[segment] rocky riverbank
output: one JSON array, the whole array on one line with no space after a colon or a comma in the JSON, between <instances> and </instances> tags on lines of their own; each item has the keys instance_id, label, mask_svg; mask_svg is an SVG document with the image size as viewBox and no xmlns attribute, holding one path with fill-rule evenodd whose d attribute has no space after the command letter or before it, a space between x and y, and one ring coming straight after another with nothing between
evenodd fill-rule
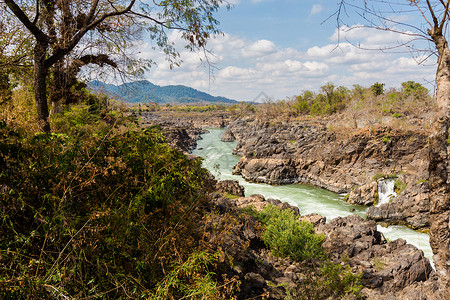
<instances>
[{"instance_id":1,"label":"rocky riverbank","mask_svg":"<svg viewBox=\"0 0 450 300\"><path fill-rule=\"evenodd\" d=\"M249 206L261 211L268 203L284 209L291 209L302 218L314 224L316 232L325 235L324 248L332 262L346 267L356 274L361 274L363 287L361 294L366 299L439 299L446 297L437 290L436 277L428 259L423 256L423 252L403 240L387 241L381 232L377 232L375 221L365 221L357 216L338 218L326 223L324 217L316 214L300 216L297 208L273 199L265 199L260 195L244 196L244 190L235 181L218 182L215 194L211 195L214 205L213 214L205 220L204 233L207 240L217 241L217 247L226 251L233 259L233 269L225 271L228 277L238 278L241 283L238 299L285 299L288 294L306 285L316 271L303 263L273 256L261 240L262 230L254 218L241 213L241 209ZM417 199L427 194L427 181L414 181L424 175L426 168L424 158L426 152L424 135L394 131L387 128L379 128L371 132L362 131L357 134L339 134L328 130L321 123L297 124L278 124L262 123L252 120L239 120L230 124L224 135L223 140L238 140L235 152L243 157L234 170L248 180L278 184L292 182L307 182L339 192L350 192L349 201L369 204L376 203L376 190L377 182L373 180L377 174L394 175L408 184L402 194L387 205L373 207L374 212L383 213L383 206L394 210L386 215L397 216L397 224L415 221L427 227L427 202L408 205L406 200L397 200L412 195ZM177 127L186 134L165 135L171 143L177 140L182 144L190 140L179 137L188 136L194 141L201 131L198 127L188 135L188 131L194 129L193 123L158 121L159 124L167 129ZM410 213L411 220L405 217L407 209L421 211L425 214ZM398 202L404 204L404 211L399 213L393 205ZM230 214L236 216L231 226L227 221ZM254 170L248 168L248 163L261 167ZM407 188L410 183L414 188ZM283 171L287 167L289 172Z\"/></svg>"},{"instance_id":2,"label":"rocky riverbank","mask_svg":"<svg viewBox=\"0 0 450 300\"><path fill-rule=\"evenodd\" d=\"M229 113L225 112L208 112L204 113L190 112L184 112L165 111L161 112L135 112L135 115L139 120L142 127L160 126L169 145L177 149L186 153L189 153L197 147L197 140L201 139L201 134L208 132L204 128L222 128L226 126L230 123L231 117Z\"/></svg>"},{"instance_id":3,"label":"rocky riverbank","mask_svg":"<svg viewBox=\"0 0 450 300\"><path fill-rule=\"evenodd\" d=\"M398 196L386 204L370 208L367 214L368 218L389 224L406 225L415 229L425 229L429 227L429 209L427 171L427 136L425 132L417 131L403 131L381 126L365 130L351 130L340 132L329 130L324 122L310 120L273 123L248 118L234 121L229 125L224 133L222 140L227 141L237 140L238 144L233 153L242 156L233 173L241 175L248 181L273 184L306 183L327 189L334 192L348 194L347 201L351 203L370 206L378 203L378 187L377 180L384 177L392 177L396 178Z\"/></svg>"},{"instance_id":4,"label":"rocky riverbank","mask_svg":"<svg viewBox=\"0 0 450 300\"><path fill-rule=\"evenodd\" d=\"M244 299L255 297L259 299L285 299L287 293L302 290L314 271L307 264L287 258L274 257L266 248L261 238L262 230L255 219L239 212L249 206L259 211L268 205L274 205L282 209L291 209L301 219L311 222L314 226L316 233L325 235L323 246L331 261L349 269L355 274L361 274L363 287L361 294L364 299L438 299L443 296L437 292L436 277L428 259L423 256L423 252L403 240L387 241L381 232L377 231L375 221L365 221L356 215L333 219L327 224L325 218L316 214L300 216L298 208L274 199L266 199L260 195L252 195L248 197L237 197L233 199L223 195L236 193L242 195L242 189L237 182L227 181L217 183L217 190L221 192L212 195L217 214L208 221L210 226L217 226L223 223L222 217L231 213L238 213L240 221L227 230L227 237L222 237L220 247L232 255L234 259L233 275L240 277L242 289L239 298ZM214 234L207 238L215 239Z\"/></svg>"}]
</instances>

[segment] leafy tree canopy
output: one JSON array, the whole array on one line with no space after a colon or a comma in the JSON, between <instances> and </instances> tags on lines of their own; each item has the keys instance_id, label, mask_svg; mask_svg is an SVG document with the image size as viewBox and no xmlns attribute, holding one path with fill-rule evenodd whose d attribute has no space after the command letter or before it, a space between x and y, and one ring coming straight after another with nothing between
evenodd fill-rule
<instances>
[{"instance_id":1,"label":"leafy tree canopy","mask_svg":"<svg viewBox=\"0 0 450 300\"><path fill-rule=\"evenodd\" d=\"M186 43L186 48L192 50L205 47L207 41L210 36L219 33L218 22L213 15L222 4L224 0L189 0L185 1L171 0L156 1L82 0L36 0L5 0L0 2L0 12L1 26L9 32L16 30L22 34L23 38L8 40L8 49L20 49L20 44L31 37L34 87L38 115L43 130L49 131L47 96L47 79L51 77L53 91L62 91L62 93L51 94L52 101L58 101L58 98L68 98L65 92L76 82L75 77L83 66L93 64L100 66L109 66L126 74L138 75L151 65L151 60L137 59L132 50L134 44L147 36L155 42L155 46L162 49L173 67L180 64L179 54L172 43L168 39L168 31L179 30ZM14 50L8 50L6 56L14 55Z\"/></svg>"}]
</instances>

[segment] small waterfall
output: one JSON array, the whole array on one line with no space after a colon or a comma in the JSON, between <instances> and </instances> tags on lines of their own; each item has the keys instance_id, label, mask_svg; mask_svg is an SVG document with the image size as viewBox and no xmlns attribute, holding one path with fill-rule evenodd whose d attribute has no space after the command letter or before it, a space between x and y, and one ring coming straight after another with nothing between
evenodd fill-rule
<instances>
[{"instance_id":1,"label":"small waterfall","mask_svg":"<svg viewBox=\"0 0 450 300\"><path fill-rule=\"evenodd\" d=\"M221 137L223 133L224 129L209 129L209 133L204 135L202 140L198 140L198 146L204 148L201 150L194 150L194 154L204 158L202 164L221 180L230 179L239 181L246 189L246 195L255 194L261 194L267 198L275 198L298 206L303 215L314 213L321 214L330 220L339 216L343 217L355 213L363 217L367 208L360 206L354 206L342 200L339 195L307 185L288 185L272 186L265 184L247 182L240 176L232 175L232 167L239 162L240 157L231 154L238 142L221 142ZM400 237L424 251L426 257L432 261L433 253L429 244L429 237L427 234L414 231L406 227L400 226L393 226L385 227L377 226L387 239L394 240ZM390 197L383 196L389 188L385 186L390 185L391 192L394 190L395 180L383 180L378 183L379 186L378 191L380 198L380 203L389 202ZM350 209L356 210L350 213ZM381 187L384 191L379 191Z\"/></svg>"},{"instance_id":2,"label":"small waterfall","mask_svg":"<svg viewBox=\"0 0 450 300\"><path fill-rule=\"evenodd\" d=\"M375 206L379 206L382 204L389 203L390 199L397 196L397 195L394 190L395 186L395 180L393 179L385 179L383 180L379 180L378 183L378 198L379 196L378 204Z\"/></svg>"}]
</instances>

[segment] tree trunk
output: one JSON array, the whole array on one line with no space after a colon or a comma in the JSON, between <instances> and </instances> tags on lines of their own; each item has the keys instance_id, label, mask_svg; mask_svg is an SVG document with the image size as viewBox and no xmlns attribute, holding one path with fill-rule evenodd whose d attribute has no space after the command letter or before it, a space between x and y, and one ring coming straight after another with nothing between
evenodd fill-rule
<instances>
[{"instance_id":1,"label":"tree trunk","mask_svg":"<svg viewBox=\"0 0 450 300\"><path fill-rule=\"evenodd\" d=\"M51 85L52 89L51 89L49 97L52 104L52 113L60 113L63 105L67 104L68 100L68 95L70 92L70 86L67 85L65 81L65 76L64 61L62 60L54 64L52 71L52 76Z\"/></svg>"},{"instance_id":2,"label":"tree trunk","mask_svg":"<svg viewBox=\"0 0 450 300\"><path fill-rule=\"evenodd\" d=\"M435 264L442 286L442 290L449 293L450 289L450 195L450 191L448 181L448 160L447 145L449 125L450 99L450 52L447 41L441 33L432 37L435 43L439 53L439 59L436 77L437 89L437 99L438 111L433 122L432 131L429 138L429 180L431 192L430 195L430 221L431 225L430 232L430 243L433 250Z\"/></svg>"},{"instance_id":3,"label":"tree trunk","mask_svg":"<svg viewBox=\"0 0 450 300\"><path fill-rule=\"evenodd\" d=\"M38 117L39 126L43 132L50 132L49 113L48 105L47 100L47 90L46 81L48 69L45 65L46 51L49 44L43 43L38 41L34 49L34 92L35 98Z\"/></svg>"}]
</instances>

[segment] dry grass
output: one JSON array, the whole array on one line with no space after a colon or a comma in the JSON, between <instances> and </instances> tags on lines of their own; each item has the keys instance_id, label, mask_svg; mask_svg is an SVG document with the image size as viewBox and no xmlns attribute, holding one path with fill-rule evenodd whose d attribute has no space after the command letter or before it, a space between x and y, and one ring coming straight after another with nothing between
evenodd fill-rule
<instances>
[{"instance_id":1,"label":"dry grass","mask_svg":"<svg viewBox=\"0 0 450 300\"><path fill-rule=\"evenodd\" d=\"M7 123L10 127L15 128L20 128L29 132L39 132L39 129L37 120L37 116L33 93L32 91L26 88L19 88L13 92L11 100L4 104L0 106L0 120Z\"/></svg>"}]
</instances>

